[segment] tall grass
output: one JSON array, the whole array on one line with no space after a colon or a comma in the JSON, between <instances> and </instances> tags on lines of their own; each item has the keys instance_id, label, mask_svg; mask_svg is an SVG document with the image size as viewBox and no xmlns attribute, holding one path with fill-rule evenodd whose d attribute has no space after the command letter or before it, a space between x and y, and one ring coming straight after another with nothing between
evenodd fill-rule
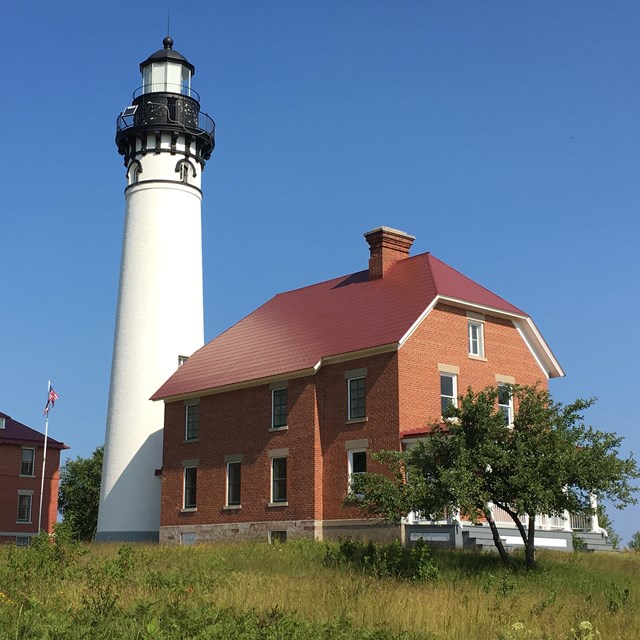
<instances>
[{"instance_id":1,"label":"tall grass","mask_svg":"<svg viewBox=\"0 0 640 640\"><path fill-rule=\"evenodd\" d=\"M538 570L526 572L519 564L506 570L495 555L449 551L432 552L431 560L438 568L426 581L379 576L356 563L336 563L337 544L292 541L285 544L222 544L213 546L167 547L136 545L75 545L67 542L53 543L42 537L32 548L0 547L0 640L105 638L116 639L230 638L286 640L290 638L381 639L488 639L507 640L625 638L640 638L640 555L540 553Z\"/></svg>"}]
</instances>

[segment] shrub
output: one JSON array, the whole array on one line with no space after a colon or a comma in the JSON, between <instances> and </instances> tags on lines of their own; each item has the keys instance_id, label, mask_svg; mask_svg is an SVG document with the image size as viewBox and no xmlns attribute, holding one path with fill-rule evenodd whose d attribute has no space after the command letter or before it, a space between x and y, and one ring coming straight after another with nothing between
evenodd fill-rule
<instances>
[{"instance_id":1,"label":"shrub","mask_svg":"<svg viewBox=\"0 0 640 640\"><path fill-rule=\"evenodd\" d=\"M399 541L395 541L389 544L378 544L371 542L356 541L351 538L343 538L337 548L328 546L325 562L333 566L344 566L370 576L379 578L390 577L399 580L408 580L419 581L434 580L438 575L438 569L433 560L428 546L421 539L411 548L403 547Z\"/></svg>"}]
</instances>

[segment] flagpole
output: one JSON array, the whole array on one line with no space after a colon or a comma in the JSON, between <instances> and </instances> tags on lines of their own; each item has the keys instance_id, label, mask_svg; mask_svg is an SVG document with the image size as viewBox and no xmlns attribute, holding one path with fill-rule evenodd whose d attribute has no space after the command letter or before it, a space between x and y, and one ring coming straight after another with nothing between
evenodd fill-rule
<instances>
[{"instance_id":1,"label":"flagpole","mask_svg":"<svg viewBox=\"0 0 640 640\"><path fill-rule=\"evenodd\" d=\"M42 472L40 492L38 523L38 534L41 530L42 510L44 493L45 472L47 451L48 433L49 411L46 411L45 416L46 416L45 423L45 433L43 455ZM47 398L48 400L51 387L51 383L49 379L48 383Z\"/></svg>"}]
</instances>

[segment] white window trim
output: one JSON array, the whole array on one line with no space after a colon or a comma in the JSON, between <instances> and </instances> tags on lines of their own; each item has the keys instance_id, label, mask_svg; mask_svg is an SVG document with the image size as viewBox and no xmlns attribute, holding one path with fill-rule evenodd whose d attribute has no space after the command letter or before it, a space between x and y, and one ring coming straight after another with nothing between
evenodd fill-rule
<instances>
[{"instance_id":1,"label":"white window trim","mask_svg":"<svg viewBox=\"0 0 640 640\"><path fill-rule=\"evenodd\" d=\"M367 421L366 398L366 376L364 375L352 376L354 377L347 378L348 393L347 402L347 409L348 421L358 422L363 421ZM351 382L361 379L365 381L365 415L358 417L353 417L351 414Z\"/></svg>"},{"instance_id":2,"label":"white window trim","mask_svg":"<svg viewBox=\"0 0 640 640\"><path fill-rule=\"evenodd\" d=\"M442 397L450 398L452 396L447 396L442 394L441 378L446 377L451 378L453 382L453 394L452 398L454 407L458 407L458 394L457 383L458 375L455 373L440 371L439 375L440 389L440 400L441 412L442 410Z\"/></svg>"},{"instance_id":3,"label":"white window trim","mask_svg":"<svg viewBox=\"0 0 640 640\"><path fill-rule=\"evenodd\" d=\"M467 334L468 344L468 353L469 357L474 359L485 360L484 321L474 318L468 318L467 323L468 330ZM478 328L478 336L475 341L472 337L472 327ZM477 341L477 353L473 351L472 343Z\"/></svg>"},{"instance_id":4,"label":"white window trim","mask_svg":"<svg viewBox=\"0 0 640 640\"><path fill-rule=\"evenodd\" d=\"M508 410L507 414L508 418L507 426L510 428L513 428L514 413L514 409L513 394L509 394L509 400L508 404L501 404L499 396L498 394L498 405L501 411L505 406ZM502 387L507 386L507 384L503 383L498 383L498 391Z\"/></svg>"},{"instance_id":5,"label":"white window trim","mask_svg":"<svg viewBox=\"0 0 640 640\"><path fill-rule=\"evenodd\" d=\"M355 448L347 450L348 458L348 465L347 488L348 492L351 492L352 484L352 479L354 475L353 466L353 455L356 453L367 453L367 448ZM362 494L354 494L358 497L362 497ZM367 473L366 472L357 472L357 476L362 473Z\"/></svg>"},{"instance_id":6,"label":"white window trim","mask_svg":"<svg viewBox=\"0 0 640 640\"><path fill-rule=\"evenodd\" d=\"M287 455L270 455L270 501L267 506L288 506L289 488L288 486L289 474L288 453ZM274 460L287 459L286 465L285 488L286 500L282 501L276 501L274 498Z\"/></svg>"},{"instance_id":7,"label":"white window trim","mask_svg":"<svg viewBox=\"0 0 640 640\"><path fill-rule=\"evenodd\" d=\"M198 469L197 465L187 465L183 467L183 479L182 502L182 512L193 512L197 511L197 469ZM186 506L186 477L188 469L195 469L195 483L196 487L195 506Z\"/></svg>"}]
</instances>

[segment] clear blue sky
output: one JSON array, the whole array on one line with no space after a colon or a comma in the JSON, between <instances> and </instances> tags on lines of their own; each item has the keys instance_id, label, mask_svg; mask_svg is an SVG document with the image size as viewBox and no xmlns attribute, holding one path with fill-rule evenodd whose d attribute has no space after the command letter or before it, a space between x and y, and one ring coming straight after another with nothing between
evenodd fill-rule
<instances>
[{"instance_id":1,"label":"clear blue sky","mask_svg":"<svg viewBox=\"0 0 640 640\"><path fill-rule=\"evenodd\" d=\"M568 374L550 385L558 400L598 395L600 401L588 416L593 425L625 435L624 450L640 450L637 402L639 386L638 205L640 201L640 4L628 0L612 3L578 0L451 2L423 0L234 1L171 3L171 32L177 49L197 67L193 85L202 95L202 108L217 121L217 147L204 173L203 229L206 339L210 339L276 293L365 268L369 252L361 233L383 224L415 234L414 253L429 251L531 314ZM51 435L72 445L69 456L88 456L104 437L124 208L124 168L114 143L115 120L141 82L137 65L160 46L166 31L166 4L148 0L93 3L62 0L58 2L6 3L2 10L5 86L0 106L2 126L0 242L0 410L40 430L48 378L61 396L50 421ZM610 512L625 541L640 527L640 507Z\"/></svg>"}]
</instances>

